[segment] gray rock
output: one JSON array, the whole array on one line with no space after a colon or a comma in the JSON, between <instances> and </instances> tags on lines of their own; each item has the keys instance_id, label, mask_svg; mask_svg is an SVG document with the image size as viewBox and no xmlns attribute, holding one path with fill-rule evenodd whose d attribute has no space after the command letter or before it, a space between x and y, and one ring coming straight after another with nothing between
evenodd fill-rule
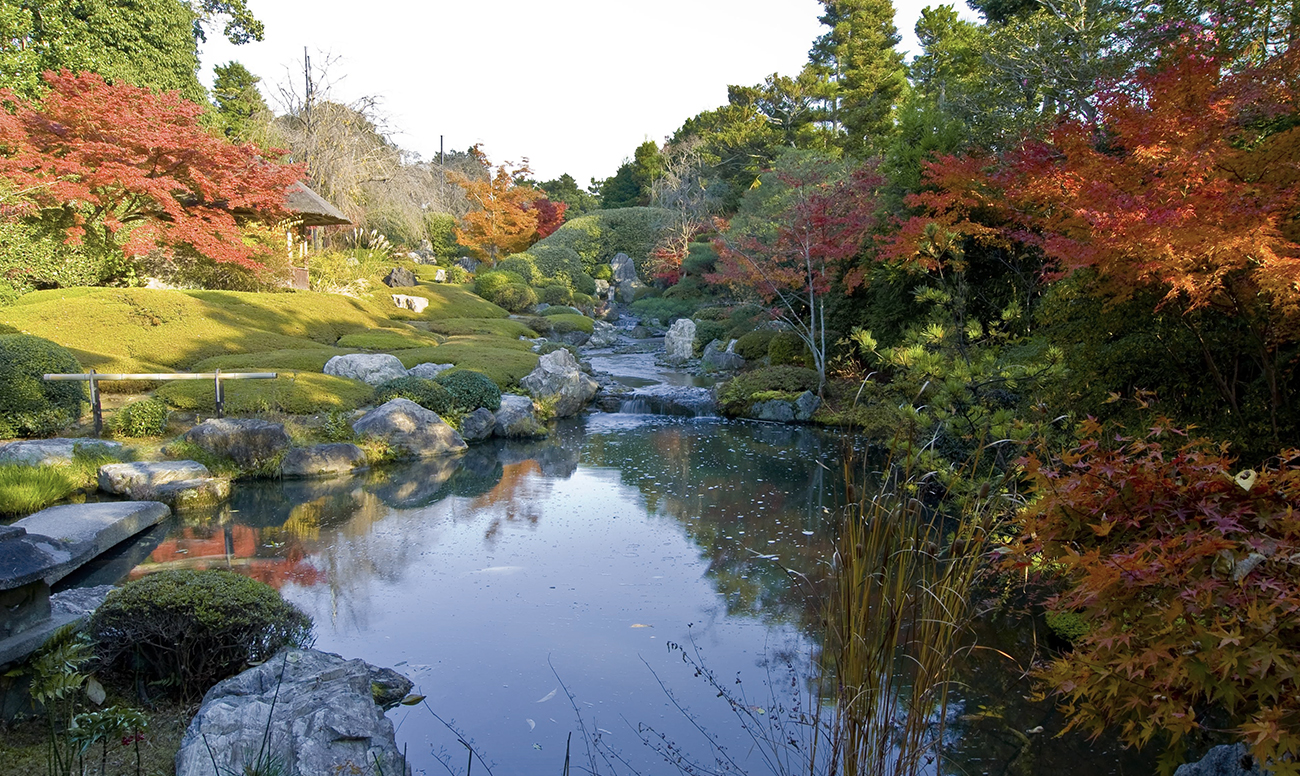
<instances>
[{"instance_id":1,"label":"gray rock","mask_svg":"<svg viewBox=\"0 0 1300 776\"><path fill-rule=\"evenodd\" d=\"M461 257L456 261L456 265L471 273L475 273L481 264L482 263L469 257Z\"/></svg>"},{"instance_id":2,"label":"gray rock","mask_svg":"<svg viewBox=\"0 0 1300 776\"><path fill-rule=\"evenodd\" d=\"M589 347L594 348L607 348L617 344L619 335L618 328L611 324L598 320L593 322L593 333L585 344Z\"/></svg>"},{"instance_id":3,"label":"gray rock","mask_svg":"<svg viewBox=\"0 0 1300 776\"><path fill-rule=\"evenodd\" d=\"M372 386L377 386L390 380L406 376L407 372L398 358L389 354L350 354L332 357L325 365L323 370L325 374L363 381Z\"/></svg>"},{"instance_id":4,"label":"gray rock","mask_svg":"<svg viewBox=\"0 0 1300 776\"><path fill-rule=\"evenodd\" d=\"M151 499L164 503L177 512L206 508L218 505L229 499L232 490L229 478L202 478L204 479L185 480L169 482L156 487L150 495Z\"/></svg>"},{"instance_id":5,"label":"gray rock","mask_svg":"<svg viewBox=\"0 0 1300 776\"><path fill-rule=\"evenodd\" d=\"M595 380L582 372L577 361L569 351L561 349L542 356L537 367L520 381L520 385L535 399L556 401L555 412L558 418L568 417L580 412L598 391L599 385Z\"/></svg>"},{"instance_id":6,"label":"gray rock","mask_svg":"<svg viewBox=\"0 0 1300 776\"><path fill-rule=\"evenodd\" d=\"M171 510L164 504L153 501L129 501L62 505L48 508L13 523L11 527L25 530L30 540L36 535L57 540L49 549L48 556L62 559L61 564L44 572L44 577L48 583L53 584L89 560L170 516Z\"/></svg>"},{"instance_id":7,"label":"gray rock","mask_svg":"<svg viewBox=\"0 0 1300 776\"><path fill-rule=\"evenodd\" d=\"M646 339L651 337L652 335L651 331L646 326L640 325L635 325L629 332L629 336L635 339Z\"/></svg>"},{"instance_id":8,"label":"gray rock","mask_svg":"<svg viewBox=\"0 0 1300 776\"><path fill-rule=\"evenodd\" d=\"M1186 763L1178 767L1173 776L1268 776L1269 772L1263 768L1250 753L1248 747L1242 743L1234 745L1222 745L1214 747L1199 761L1194 763Z\"/></svg>"},{"instance_id":9,"label":"gray rock","mask_svg":"<svg viewBox=\"0 0 1300 776\"><path fill-rule=\"evenodd\" d=\"M598 279L595 282L597 298L606 299L610 297L612 288L608 280Z\"/></svg>"},{"instance_id":10,"label":"gray rock","mask_svg":"<svg viewBox=\"0 0 1300 776\"><path fill-rule=\"evenodd\" d=\"M213 455L233 460L240 467L246 469L258 467L272 460L291 446L291 441L281 424L256 419L234 418L219 418L207 420L186 432L185 439Z\"/></svg>"},{"instance_id":11,"label":"gray rock","mask_svg":"<svg viewBox=\"0 0 1300 776\"><path fill-rule=\"evenodd\" d=\"M485 408L479 408L465 416L461 421L459 433L466 442L480 441L491 437L495 429L496 419L493 413Z\"/></svg>"},{"instance_id":12,"label":"gray rock","mask_svg":"<svg viewBox=\"0 0 1300 776\"><path fill-rule=\"evenodd\" d=\"M447 424L435 413L406 398L394 398L365 415L353 424L352 429L360 436L369 436L383 439L401 455L414 458L425 458L458 453L466 449L467 445L458 433Z\"/></svg>"},{"instance_id":13,"label":"gray rock","mask_svg":"<svg viewBox=\"0 0 1300 776\"><path fill-rule=\"evenodd\" d=\"M494 433L496 437L515 438L525 438L546 436L548 430L537 420L532 400L528 397L505 393L502 397L501 405L495 414L496 422Z\"/></svg>"},{"instance_id":14,"label":"gray rock","mask_svg":"<svg viewBox=\"0 0 1300 776\"><path fill-rule=\"evenodd\" d=\"M637 389L623 396L621 405L616 409L624 413L669 415L691 417L703 417L716 415L716 402L711 389L699 387L660 384Z\"/></svg>"},{"instance_id":15,"label":"gray rock","mask_svg":"<svg viewBox=\"0 0 1300 776\"><path fill-rule=\"evenodd\" d=\"M209 478L211 474L207 467L195 461L185 460L179 461L141 462L107 464L100 467L97 477L99 488L108 493L123 495L136 500L147 499L159 486L171 482Z\"/></svg>"},{"instance_id":16,"label":"gray rock","mask_svg":"<svg viewBox=\"0 0 1300 776\"><path fill-rule=\"evenodd\" d=\"M735 371L745 367L745 359L731 351L731 348L737 340L731 340L728 346L724 347L721 340L712 340L704 349L701 359L701 366L706 371Z\"/></svg>"},{"instance_id":17,"label":"gray rock","mask_svg":"<svg viewBox=\"0 0 1300 776\"><path fill-rule=\"evenodd\" d=\"M590 340L590 335L585 332L579 330L575 330L554 335L554 340L559 342L577 347L584 345Z\"/></svg>"},{"instance_id":18,"label":"gray rock","mask_svg":"<svg viewBox=\"0 0 1300 776\"><path fill-rule=\"evenodd\" d=\"M434 281L438 283L447 283L447 270L443 268L436 269Z\"/></svg>"},{"instance_id":19,"label":"gray rock","mask_svg":"<svg viewBox=\"0 0 1300 776\"><path fill-rule=\"evenodd\" d=\"M794 404L795 414L795 419L801 422L805 422L810 421L816 411L820 408L822 401L820 397L810 391L805 391L797 397Z\"/></svg>"},{"instance_id":20,"label":"gray rock","mask_svg":"<svg viewBox=\"0 0 1300 776\"><path fill-rule=\"evenodd\" d=\"M285 650L264 663L220 683L209 690L183 738L176 759L176 776L213 776L245 772L262 750L276 754L282 773L321 776L344 773L380 773L402 776L411 774L394 740L394 728L375 699L387 702L406 696L413 684L395 672L314 650Z\"/></svg>"},{"instance_id":21,"label":"gray rock","mask_svg":"<svg viewBox=\"0 0 1300 776\"><path fill-rule=\"evenodd\" d=\"M411 270L400 267L394 267L381 281L386 285L393 288L407 288L416 286L417 282L415 275Z\"/></svg>"},{"instance_id":22,"label":"gray rock","mask_svg":"<svg viewBox=\"0 0 1300 776\"><path fill-rule=\"evenodd\" d=\"M533 312L537 313L541 313L551 308L552 306L550 303L540 302L533 307Z\"/></svg>"},{"instance_id":23,"label":"gray rock","mask_svg":"<svg viewBox=\"0 0 1300 776\"><path fill-rule=\"evenodd\" d=\"M628 255L620 252L614 256L610 263L613 273L614 283L619 284L629 281L635 281L639 280L635 265Z\"/></svg>"},{"instance_id":24,"label":"gray rock","mask_svg":"<svg viewBox=\"0 0 1300 776\"><path fill-rule=\"evenodd\" d=\"M67 571L66 567L80 551L72 544L47 535L29 533L26 528L16 525L0 527L0 591L12 590L45 580L46 576L56 576ZM13 604L9 604L0 610L0 614L6 613Z\"/></svg>"},{"instance_id":25,"label":"gray rock","mask_svg":"<svg viewBox=\"0 0 1300 776\"><path fill-rule=\"evenodd\" d=\"M436 364L427 362L419 364L407 370L407 375L431 380L435 378L443 372L454 368L455 364Z\"/></svg>"},{"instance_id":26,"label":"gray rock","mask_svg":"<svg viewBox=\"0 0 1300 776\"><path fill-rule=\"evenodd\" d=\"M692 357L696 330L696 326L693 320L686 318L681 318L674 322L665 337L665 358L669 363L680 364L684 363Z\"/></svg>"},{"instance_id":27,"label":"gray rock","mask_svg":"<svg viewBox=\"0 0 1300 776\"><path fill-rule=\"evenodd\" d=\"M750 408L749 416L754 419L787 423L795 421L795 409L791 402L780 400L771 400L756 403Z\"/></svg>"},{"instance_id":28,"label":"gray rock","mask_svg":"<svg viewBox=\"0 0 1300 776\"><path fill-rule=\"evenodd\" d=\"M349 443L318 444L307 448L293 448L287 452L281 464L281 475L286 478L300 478L329 477L347 474L357 468L364 467L367 463L365 454L358 446Z\"/></svg>"},{"instance_id":29,"label":"gray rock","mask_svg":"<svg viewBox=\"0 0 1300 776\"><path fill-rule=\"evenodd\" d=\"M429 306L429 299L425 297L400 294L393 294L389 296L396 307L410 310L417 313L422 313Z\"/></svg>"},{"instance_id":30,"label":"gray rock","mask_svg":"<svg viewBox=\"0 0 1300 776\"><path fill-rule=\"evenodd\" d=\"M93 587L75 588L51 595L50 601L53 615L66 614L81 617L88 617L102 604L109 592L116 588L112 585L101 585Z\"/></svg>"},{"instance_id":31,"label":"gray rock","mask_svg":"<svg viewBox=\"0 0 1300 776\"><path fill-rule=\"evenodd\" d=\"M637 291L646 287L644 284L637 280L627 280L618 284L617 289L617 299L625 304L629 304L636 300Z\"/></svg>"},{"instance_id":32,"label":"gray rock","mask_svg":"<svg viewBox=\"0 0 1300 776\"><path fill-rule=\"evenodd\" d=\"M0 463L15 463L38 466L70 463L77 448L89 452L119 453L122 446L117 442L89 439L54 438L50 439L16 441L0 445Z\"/></svg>"}]
</instances>

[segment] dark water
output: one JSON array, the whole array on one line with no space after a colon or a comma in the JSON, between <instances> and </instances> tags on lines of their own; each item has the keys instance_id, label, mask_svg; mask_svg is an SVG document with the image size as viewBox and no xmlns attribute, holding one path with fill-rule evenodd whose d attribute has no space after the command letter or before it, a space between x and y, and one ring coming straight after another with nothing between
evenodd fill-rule
<instances>
[{"instance_id":1,"label":"dark water","mask_svg":"<svg viewBox=\"0 0 1300 776\"><path fill-rule=\"evenodd\" d=\"M756 708L785 697L782 663L807 664L816 609L783 568L820 578L833 540L831 514L841 499L839 465L846 440L838 435L787 426L598 413L566 424L548 441L481 445L459 460L426 462L334 481L242 485L224 511L175 525L131 575L175 567L228 567L271 584L315 618L318 648L403 671L429 704L390 711L416 773L464 772L466 751L434 712L472 742L496 774L560 774L570 733L575 768L588 767L586 743L594 737L627 760L617 772L674 773L641 739L669 743L710 766L720 743L737 764L754 775L769 771L725 703L668 645L693 645L724 684ZM1149 764L1076 737L1054 738L1062 723L1048 705L1024 702L1029 686L1000 655L974 651L954 724L958 739L950 773L1149 773ZM980 640L1025 660L1032 649L1031 628L986 622Z\"/></svg>"}]
</instances>

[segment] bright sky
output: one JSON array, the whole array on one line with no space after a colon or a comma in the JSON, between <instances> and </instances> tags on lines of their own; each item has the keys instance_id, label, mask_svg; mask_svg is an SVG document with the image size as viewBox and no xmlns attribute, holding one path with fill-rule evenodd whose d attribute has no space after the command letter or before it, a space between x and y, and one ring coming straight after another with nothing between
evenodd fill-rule
<instances>
[{"instance_id":1,"label":"bright sky","mask_svg":"<svg viewBox=\"0 0 1300 776\"><path fill-rule=\"evenodd\" d=\"M211 67L235 58L263 79L262 88L273 108L276 85L293 76L301 84L304 45L315 63L337 56L330 73L336 100L377 95L399 146L435 158L442 134L448 149L463 150L480 141L493 162L528 158L539 181L571 173L584 188L591 177L606 178L646 138L660 142L690 116L725 103L727 84L757 84L774 71L794 76L805 62L810 44L823 30L817 20L821 6L816 0L660 0L650 4L623 0L478 0L471 2L396 0L249 0L250 9L266 26L265 41L235 47L214 30L202 53L205 83L211 86ZM915 53L913 27L922 7L938 0L896 0L903 49Z\"/></svg>"}]
</instances>

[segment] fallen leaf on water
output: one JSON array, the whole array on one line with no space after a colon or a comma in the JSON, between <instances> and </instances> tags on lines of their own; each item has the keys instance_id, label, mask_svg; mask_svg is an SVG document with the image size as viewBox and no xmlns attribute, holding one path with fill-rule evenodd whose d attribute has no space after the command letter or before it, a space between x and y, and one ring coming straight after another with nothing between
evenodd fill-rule
<instances>
[{"instance_id":1,"label":"fallen leaf on water","mask_svg":"<svg viewBox=\"0 0 1300 776\"><path fill-rule=\"evenodd\" d=\"M422 702L426 696L414 694L409 694L400 701L401 705L410 706L416 705Z\"/></svg>"},{"instance_id":2,"label":"fallen leaf on water","mask_svg":"<svg viewBox=\"0 0 1300 776\"><path fill-rule=\"evenodd\" d=\"M537 701L535 703L542 703L548 701L554 697L558 691L558 687L549 693L545 696Z\"/></svg>"},{"instance_id":3,"label":"fallen leaf on water","mask_svg":"<svg viewBox=\"0 0 1300 776\"><path fill-rule=\"evenodd\" d=\"M530 731L534 729L535 729L536 725L535 721L531 719L527 719L525 720L530 727Z\"/></svg>"},{"instance_id":4,"label":"fallen leaf on water","mask_svg":"<svg viewBox=\"0 0 1300 776\"><path fill-rule=\"evenodd\" d=\"M630 626L632 628L650 628L654 627L653 625L637 623Z\"/></svg>"}]
</instances>

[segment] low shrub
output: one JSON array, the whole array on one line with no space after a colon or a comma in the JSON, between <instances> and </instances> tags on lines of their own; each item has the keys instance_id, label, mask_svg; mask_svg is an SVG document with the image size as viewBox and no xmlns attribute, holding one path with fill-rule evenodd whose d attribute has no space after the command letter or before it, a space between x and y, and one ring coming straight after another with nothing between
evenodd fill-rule
<instances>
[{"instance_id":1,"label":"low shrub","mask_svg":"<svg viewBox=\"0 0 1300 776\"><path fill-rule=\"evenodd\" d=\"M33 466L22 464L0 464L0 516L11 517L26 515L40 510L66 497L76 489L77 484L65 467L53 466Z\"/></svg>"},{"instance_id":2,"label":"low shrub","mask_svg":"<svg viewBox=\"0 0 1300 776\"><path fill-rule=\"evenodd\" d=\"M441 415L451 409L454 403L453 396L447 387L432 380L410 376L389 380L376 388L374 399L374 403L381 404L398 397L409 399L423 407Z\"/></svg>"},{"instance_id":3,"label":"low shrub","mask_svg":"<svg viewBox=\"0 0 1300 776\"><path fill-rule=\"evenodd\" d=\"M130 403L118 410L110 419L107 425L110 432L115 436L134 438L160 436L165 432L169 413L168 404L156 398L150 398Z\"/></svg>"},{"instance_id":4,"label":"low shrub","mask_svg":"<svg viewBox=\"0 0 1300 776\"><path fill-rule=\"evenodd\" d=\"M732 308L720 306L701 307L693 313L692 318L697 321L709 320L714 321L724 321L729 320L733 312Z\"/></svg>"},{"instance_id":5,"label":"low shrub","mask_svg":"<svg viewBox=\"0 0 1300 776\"><path fill-rule=\"evenodd\" d=\"M725 337L728 327L724 322L707 321L695 321L696 327L694 346L697 353L701 353L706 346L715 339L720 339Z\"/></svg>"},{"instance_id":6,"label":"low shrub","mask_svg":"<svg viewBox=\"0 0 1300 776\"><path fill-rule=\"evenodd\" d=\"M613 275L612 266L609 264L600 264L595 266L591 273L592 278L598 280L613 281Z\"/></svg>"},{"instance_id":7,"label":"low shrub","mask_svg":"<svg viewBox=\"0 0 1300 776\"><path fill-rule=\"evenodd\" d=\"M811 361L811 354L803 340L796 333L785 331L775 333L769 342L767 354L772 366L787 365L805 366Z\"/></svg>"},{"instance_id":8,"label":"low shrub","mask_svg":"<svg viewBox=\"0 0 1300 776\"><path fill-rule=\"evenodd\" d=\"M479 372L466 369L455 369L439 374L435 381L442 385L450 394L454 406L466 412L470 412L479 408L486 408L492 411L499 409L501 402L501 391L497 384L489 377Z\"/></svg>"},{"instance_id":9,"label":"low shrub","mask_svg":"<svg viewBox=\"0 0 1300 776\"><path fill-rule=\"evenodd\" d=\"M171 688L183 698L196 698L217 682L235 674L254 662L265 661L281 648L310 646L312 620L268 585L227 571L168 570L151 574L113 591L89 621L88 629L101 664L108 672L128 675L140 672L148 679Z\"/></svg>"},{"instance_id":10,"label":"low shrub","mask_svg":"<svg viewBox=\"0 0 1300 776\"><path fill-rule=\"evenodd\" d=\"M546 318L544 310L543 314L526 318L523 322L538 335L545 336L551 333L553 329L553 324L547 316Z\"/></svg>"},{"instance_id":11,"label":"low shrub","mask_svg":"<svg viewBox=\"0 0 1300 776\"><path fill-rule=\"evenodd\" d=\"M697 305L696 301L680 299L670 299L659 297L637 299L630 305L632 312L643 320L656 318L666 325L678 318L689 317Z\"/></svg>"},{"instance_id":12,"label":"low shrub","mask_svg":"<svg viewBox=\"0 0 1300 776\"><path fill-rule=\"evenodd\" d=\"M497 263L493 271L509 273L516 275L525 283L529 285L538 285L543 279L543 273L539 270L535 258L527 253L520 253L511 255Z\"/></svg>"},{"instance_id":13,"label":"low shrub","mask_svg":"<svg viewBox=\"0 0 1300 776\"><path fill-rule=\"evenodd\" d=\"M553 306L539 313L543 316L548 317L562 315L580 314L580 311L573 307L569 306Z\"/></svg>"},{"instance_id":14,"label":"low shrub","mask_svg":"<svg viewBox=\"0 0 1300 776\"><path fill-rule=\"evenodd\" d=\"M792 366L772 366L757 369L738 375L724 385L718 393L718 401L724 413L730 415L738 415L744 413L757 395L773 392L785 394L799 394L805 391L815 391L819 383L818 375L814 370Z\"/></svg>"},{"instance_id":15,"label":"low shrub","mask_svg":"<svg viewBox=\"0 0 1300 776\"><path fill-rule=\"evenodd\" d=\"M346 349L325 347L302 349L274 350L255 353L218 356L205 359L194 364L193 370L207 372L217 369L228 371L274 371L278 370L295 371L321 372L328 361L335 356L347 354L354 351Z\"/></svg>"},{"instance_id":16,"label":"low shrub","mask_svg":"<svg viewBox=\"0 0 1300 776\"><path fill-rule=\"evenodd\" d=\"M718 255L712 243L707 242L694 242L689 244L687 257L682 261L682 270L688 275L700 276L715 271Z\"/></svg>"},{"instance_id":17,"label":"low shrub","mask_svg":"<svg viewBox=\"0 0 1300 776\"><path fill-rule=\"evenodd\" d=\"M573 293L571 289L566 286L557 284L544 287L540 296L542 301L551 305L569 305L573 300Z\"/></svg>"},{"instance_id":18,"label":"low shrub","mask_svg":"<svg viewBox=\"0 0 1300 776\"><path fill-rule=\"evenodd\" d=\"M663 298L674 299L690 299L697 300L703 296L704 290L699 280L690 276L683 276L676 284L664 291Z\"/></svg>"},{"instance_id":19,"label":"low shrub","mask_svg":"<svg viewBox=\"0 0 1300 776\"><path fill-rule=\"evenodd\" d=\"M496 269L479 272L474 281L474 292L485 299L490 299L499 289L511 284L526 284L526 278L515 272L508 272Z\"/></svg>"},{"instance_id":20,"label":"low shrub","mask_svg":"<svg viewBox=\"0 0 1300 776\"><path fill-rule=\"evenodd\" d=\"M593 320L579 314L560 314L562 315L546 316L551 323L554 333L561 334L577 331L581 331L589 334L595 329Z\"/></svg>"},{"instance_id":21,"label":"low shrub","mask_svg":"<svg viewBox=\"0 0 1300 776\"><path fill-rule=\"evenodd\" d=\"M43 436L55 433L79 419L85 389L83 383L46 381L41 378L45 373L78 373L83 370L70 350L51 341L27 334L0 335L0 438L16 436Z\"/></svg>"},{"instance_id":22,"label":"low shrub","mask_svg":"<svg viewBox=\"0 0 1300 776\"><path fill-rule=\"evenodd\" d=\"M538 335L525 321L502 318L450 318L430 322L430 330L439 334L450 336L463 335L491 335L516 339L521 336L532 338ZM403 347L409 348L413 346L409 344Z\"/></svg>"},{"instance_id":23,"label":"low shrub","mask_svg":"<svg viewBox=\"0 0 1300 776\"><path fill-rule=\"evenodd\" d=\"M531 351L532 343L526 340L509 340L498 337L464 336L452 338L446 343L436 348L422 348L393 352L407 369L423 362L451 363L461 368L473 370L485 374L502 388L512 387L537 366L538 356Z\"/></svg>"},{"instance_id":24,"label":"low shrub","mask_svg":"<svg viewBox=\"0 0 1300 776\"><path fill-rule=\"evenodd\" d=\"M490 301L513 313L524 312L537 304L538 300L536 292L530 287L521 283L510 283L497 289L488 297Z\"/></svg>"},{"instance_id":25,"label":"low shrub","mask_svg":"<svg viewBox=\"0 0 1300 776\"><path fill-rule=\"evenodd\" d=\"M757 361L767 356L770 343L777 332L769 329L763 329L749 332L739 337L734 349L735 353L748 361Z\"/></svg>"},{"instance_id":26,"label":"low shrub","mask_svg":"<svg viewBox=\"0 0 1300 776\"><path fill-rule=\"evenodd\" d=\"M338 348L384 351L424 346L437 343L436 339L412 330L401 331L391 330L379 330L375 331L345 335L336 342Z\"/></svg>"}]
</instances>

